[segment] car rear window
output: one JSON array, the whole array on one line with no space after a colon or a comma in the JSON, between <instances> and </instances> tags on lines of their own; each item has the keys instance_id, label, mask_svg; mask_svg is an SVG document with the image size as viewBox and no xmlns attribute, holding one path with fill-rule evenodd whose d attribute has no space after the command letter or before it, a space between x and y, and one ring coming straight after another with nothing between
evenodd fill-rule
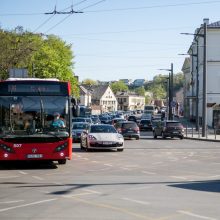
<instances>
[{"instance_id":1,"label":"car rear window","mask_svg":"<svg viewBox=\"0 0 220 220\"><path fill-rule=\"evenodd\" d=\"M127 129L132 128L136 128L137 126L137 124L135 123L124 123L123 125L122 123L122 128Z\"/></svg>"},{"instance_id":2,"label":"car rear window","mask_svg":"<svg viewBox=\"0 0 220 220\"><path fill-rule=\"evenodd\" d=\"M141 122L139 123L146 124L150 124L152 122L149 120L141 120Z\"/></svg>"},{"instance_id":3,"label":"car rear window","mask_svg":"<svg viewBox=\"0 0 220 220\"><path fill-rule=\"evenodd\" d=\"M83 124L73 123L73 129L87 129L88 127L88 125L87 124Z\"/></svg>"},{"instance_id":4,"label":"car rear window","mask_svg":"<svg viewBox=\"0 0 220 220\"><path fill-rule=\"evenodd\" d=\"M178 127L182 126L182 124L178 122L167 122L167 126L170 127Z\"/></svg>"}]
</instances>

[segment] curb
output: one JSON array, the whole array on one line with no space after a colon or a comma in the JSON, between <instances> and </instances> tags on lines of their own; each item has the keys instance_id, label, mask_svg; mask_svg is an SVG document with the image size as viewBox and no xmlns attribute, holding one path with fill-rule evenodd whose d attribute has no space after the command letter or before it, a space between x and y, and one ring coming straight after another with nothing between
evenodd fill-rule
<instances>
[{"instance_id":1,"label":"curb","mask_svg":"<svg viewBox=\"0 0 220 220\"><path fill-rule=\"evenodd\" d=\"M184 136L184 139L195 140L201 141L212 142L220 142L220 140L212 139L206 139L198 138L188 137Z\"/></svg>"}]
</instances>

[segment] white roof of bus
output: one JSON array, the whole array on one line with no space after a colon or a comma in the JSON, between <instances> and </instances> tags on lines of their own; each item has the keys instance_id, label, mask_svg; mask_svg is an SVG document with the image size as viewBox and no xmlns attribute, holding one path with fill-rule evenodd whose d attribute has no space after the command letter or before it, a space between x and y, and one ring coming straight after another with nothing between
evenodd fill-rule
<instances>
[{"instance_id":1,"label":"white roof of bus","mask_svg":"<svg viewBox=\"0 0 220 220\"><path fill-rule=\"evenodd\" d=\"M38 81L36 80L47 81L60 81L58 79L54 78L42 78L44 79L40 78L9 78L4 81L20 81L33 80L33 81L35 80Z\"/></svg>"}]
</instances>

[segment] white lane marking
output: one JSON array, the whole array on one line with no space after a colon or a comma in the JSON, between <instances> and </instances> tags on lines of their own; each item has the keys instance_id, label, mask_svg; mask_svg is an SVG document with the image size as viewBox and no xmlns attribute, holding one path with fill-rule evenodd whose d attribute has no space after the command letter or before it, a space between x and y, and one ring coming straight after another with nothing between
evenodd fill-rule
<instances>
[{"instance_id":1,"label":"white lane marking","mask_svg":"<svg viewBox=\"0 0 220 220\"><path fill-rule=\"evenodd\" d=\"M215 175L213 176L208 177L210 178L216 178L220 177L220 175Z\"/></svg>"},{"instance_id":2,"label":"white lane marking","mask_svg":"<svg viewBox=\"0 0 220 220\"><path fill-rule=\"evenodd\" d=\"M164 162L154 162L156 163L151 163L154 165L162 164Z\"/></svg>"},{"instance_id":3,"label":"white lane marking","mask_svg":"<svg viewBox=\"0 0 220 220\"><path fill-rule=\"evenodd\" d=\"M14 203L23 202L25 200L14 200L16 201L12 201L0 202L0 204L7 204Z\"/></svg>"},{"instance_id":4,"label":"white lane marking","mask_svg":"<svg viewBox=\"0 0 220 220\"><path fill-rule=\"evenodd\" d=\"M43 178L36 176L31 176L34 178L38 180L43 180Z\"/></svg>"},{"instance_id":5,"label":"white lane marking","mask_svg":"<svg viewBox=\"0 0 220 220\"><path fill-rule=\"evenodd\" d=\"M121 167L121 169L126 170L132 170L129 168L125 167Z\"/></svg>"},{"instance_id":6,"label":"white lane marking","mask_svg":"<svg viewBox=\"0 0 220 220\"><path fill-rule=\"evenodd\" d=\"M47 202L50 202L58 199L56 198L53 199L43 200L31 203L20 205L6 208L2 209L0 209L0 212L2 212L14 209L19 208L30 206L39 204Z\"/></svg>"},{"instance_id":7,"label":"white lane marking","mask_svg":"<svg viewBox=\"0 0 220 220\"><path fill-rule=\"evenodd\" d=\"M95 169L88 170L88 172L94 172L105 171L110 169L110 167L103 167L105 168Z\"/></svg>"},{"instance_id":8,"label":"white lane marking","mask_svg":"<svg viewBox=\"0 0 220 220\"><path fill-rule=\"evenodd\" d=\"M196 217L201 219L212 220L216 220L218 219L209 217L196 214L186 211L180 210L177 212L179 213L193 217Z\"/></svg>"},{"instance_id":9,"label":"white lane marking","mask_svg":"<svg viewBox=\"0 0 220 220\"><path fill-rule=\"evenodd\" d=\"M137 187L128 189L129 190L136 190L149 189L153 187L151 186L145 186L141 187Z\"/></svg>"},{"instance_id":10,"label":"white lane marking","mask_svg":"<svg viewBox=\"0 0 220 220\"><path fill-rule=\"evenodd\" d=\"M187 178L186 177L178 176L169 176L172 178L180 179L187 180Z\"/></svg>"},{"instance_id":11,"label":"white lane marking","mask_svg":"<svg viewBox=\"0 0 220 220\"><path fill-rule=\"evenodd\" d=\"M132 199L128 198L123 198L121 199L125 200L136 203L144 205L148 205L151 203L148 202L137 200Z\"/></svg>"},{"instance_id":12,"label":"white lane marking","mask_svg":"<svg viewBox=\"0 0 220 220\"><path fill-rule=\"evenodd\" d=\"M93 163L98 163L98 161L90 161Z\"/></svg>"},{"instance_id":13,"label":"white lane marking","mask_svg":"<svg viewBox=\"0 0 220 220\"><path fill-rule=\"evenodd\" d=\"M18 176L0 176L1 179L14 178L20 177Z\"/></svg>"},{"instance_id":14,"label":"white lane marking","mask_svg":"<svg viewBox=\"0 0 220 220\"><path fill-rule=\"evenodd\" d=\"M105 164L103 165L112 167L114 165L109 164Z\"/></svg>"},{"instance_id":15,"label":"white lane marking","mask_svg":"<svg viewBox=\"0 0 220 220\"><path fill-rule=\"evenodd\" d=\"M90 160L87 158L80 158L83 160Z\"/></svg>"},{"instance_id":16,"label":"white lane marking","mask_svg":"<svg viewBox=\"0 0 220 220\"><path fill-rule=\"evenodd\" d=\"M74 197L87 195L96 194L100 194L102 193L97 191L86 189L82 190L85 192L78 193L70 194L63 196L65 198L69 198Z\"/></svg>"},{"instance_id":17,"label":"white lane marking","mask_svg":"<svg viewBox=\"0 0 220 220\"><path fill-rule=\"evenodd\" d=\"M87 189L83 189L83 191L84 191L96 194L101 194L101 192L93 190Z\"/></svg>"},{"instance_id":18,"label":"white lane marking","mask_svg":"<svg viewBox=\"0 0 220 220\"><path fill-rule=\"evenodd\" d=\"M145 174L155 175L157 173L146 171L140 171Z\"/></svg>"},{"instance_id":19,"label":"white lane marking","mask_svg":"<svg viewBox=\"0 0 220 220\"><path fill-rule=\"evenodd\" d=\"M27 173L23 171L20 171L18 172L24 175L28 174Z\"/></svg>"}]
</instances>

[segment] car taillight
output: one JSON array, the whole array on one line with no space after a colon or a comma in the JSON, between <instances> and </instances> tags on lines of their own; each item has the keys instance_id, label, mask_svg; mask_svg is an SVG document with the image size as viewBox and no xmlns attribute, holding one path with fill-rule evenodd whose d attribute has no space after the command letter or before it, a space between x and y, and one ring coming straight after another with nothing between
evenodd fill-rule
<instances>
[{"instance_id":1,"label":"car taillight","mask_svg":"<svg viewBox=\"0 0 220 220\"><path fill-rule=\"evenodd\" d=\"M117 130L120 134L121 132L121 128L118 128Z\"/></svg>"},{"instance_id":2,"label":"car taillight","mask_svg":"<svg viewBox=\"0 0 220 220\"><path fill-rule=\"evenodd\" d=\"M139 127L136 127L134 130L137 132L139 132Z\"/></svg>"}]
</instances>

